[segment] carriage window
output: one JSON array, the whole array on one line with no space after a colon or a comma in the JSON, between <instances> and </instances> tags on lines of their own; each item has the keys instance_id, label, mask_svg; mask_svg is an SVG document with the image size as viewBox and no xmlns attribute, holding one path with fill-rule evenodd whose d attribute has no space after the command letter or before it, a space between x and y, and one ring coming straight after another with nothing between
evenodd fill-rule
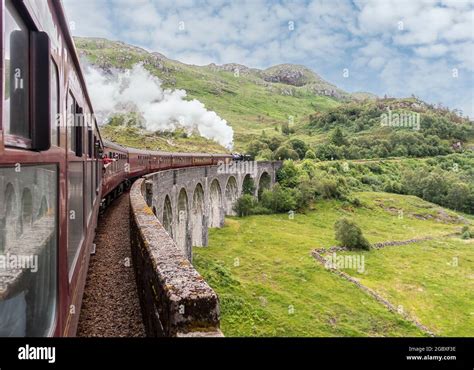
<instances>
[{"instance_id":1,"label":"carriage window","mask_svg":"<svg viewBox=\"0 0 474 370\"><path fill-rule=\"evenodd\" d=\"M75 117L76 109L76 102L74 98L70 92L68 94L68 106L67 115L68 137L68 147L70 151L75 151L76 149L76 131L75 127L76 121Z\"/></svg>"},{"instance_id":2,"label":"carriage window","mask_svg":"<svg viewBox=\"0 0 474 370\"><path fill-rule=\"evenodd\" d=\"M89 158L93 158L94 156L94 146L93 131L92 129L88 129L88 145L87 143L88 149L88 154Z\"/></svg>"},{"instance_id":3,"label":"carriage window","mask_svg":"<svg viewBox=\"0 0 474 370\"><path fill-rule=\"evenodd\" d=\"M56 65L54 61L51 61L51 145L59 145L59 129L60 125L59 116L59 89L58 70Z\"/></svg>"},{"instance_id":4,"label":"carriage window","mask_svg":"<svg viewBox=\"0 0 474 370\"><path fill-rule=\"evenodd\" d=\"M29 31L12 4L12 0L7 0L5 13L4 46L5 85L4 98L4 129L7 134L19 136L27 139L31 138L30 134L29 119Z\"/></svg>"},{"instance_id":5,"label":"carriage window","mask_svg":"<svg viewBox=\"0 0 474 370\"><path fill-rule=\"evenodd\" d=\"M20 173L13 168L0 168L0 198L5 201L0 202L0 337L35 337L51 335L54 327L57 297L57 167L53 165L45 166L23 166Z\"/></svg>"},{"instance_id":6,"label":"carriage window","mask_svg":"<svg viewBox=\"0 0 474 370\"><path fill-rule=\"evenodd\" d=\"M70 274L79 251L84 233L84 209L83 204L84 190L83 179L84 173L83 162L69 162L68 185L68 267Z\"/></svg>"}]
</instances>

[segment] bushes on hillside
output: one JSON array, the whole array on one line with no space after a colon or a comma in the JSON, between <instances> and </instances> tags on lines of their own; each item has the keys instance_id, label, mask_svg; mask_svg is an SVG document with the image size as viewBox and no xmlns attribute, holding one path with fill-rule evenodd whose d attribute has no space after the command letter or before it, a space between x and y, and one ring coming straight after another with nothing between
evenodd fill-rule
<instances>
[{"instance_id":1,"label":"bushes on hillside","mask_svg":"<svg viewBox=\"0 0 474 370\"><path fill-rule=\"evenodd\" d=\"M335 239L339 241L340 245L347 248L351 250L355 250L359 249L366 250L370 250L371 246L365 237L364 237L360 228L356 223L345 218L341 218L336 222L334 227L335 231Z\"/></svg>"},{"instance_id":2,"label":"bushes on hillside","mask_svg":"<svg viewBox=\"0 0 474 370\"><path fill-rule=\"evenodd\" d=\"M236 201L233 208L239 217L244 217L253 214L253 210L255 206L256 202L255 198L251 195L247 194L245 194L236 200Z\"/></svg>"},{"instance_id":3,"label":"bushes on hillside","mask_svg":"<svg viewBox=\"0 0 474 370\"><path fill-rule=\"evenodd\" d=\"M474 233L470 231L469 226L468 227L467 225L463 227L461 233L461 238L467 240L465 239L469 239L474 238Z\"/></svg>"}]
</instances>

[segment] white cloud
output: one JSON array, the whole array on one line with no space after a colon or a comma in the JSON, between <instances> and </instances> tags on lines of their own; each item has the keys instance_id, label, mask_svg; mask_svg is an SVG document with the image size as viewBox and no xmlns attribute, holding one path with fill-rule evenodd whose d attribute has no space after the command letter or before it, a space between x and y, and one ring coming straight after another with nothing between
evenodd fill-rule
<instances>
[{"instance_id":1,"label":"white cloud","mask_svg":"<svg viewBox=\"0 0 474 370\"><path fill-rule=\"evenodd\" d=\"M349 89L354 88L392 95L416 93L427 100L453 102L453 89L447 88L452 82L444 76L446 72L458 67L460 76L467 76L474 69L473 52L474 4L468 0L340 0L315 0L308 3L296 0L284 0L277 2L266 0L247 0L237 2L218 0L100 0L64 0L70 19L76 21L75 34L119 39L187 63L202 65L213 62L218 64L235 62L252 67L265 68L271 65L290 62L309 66L322 75L331 76L333 82ZM472 95L473 76L458 80L456 94ZM351 79L342 79L340 71L347 66L351 71ZM289 21L294 22L294 30L289 30Z\"/></svg>"}]
</instances>

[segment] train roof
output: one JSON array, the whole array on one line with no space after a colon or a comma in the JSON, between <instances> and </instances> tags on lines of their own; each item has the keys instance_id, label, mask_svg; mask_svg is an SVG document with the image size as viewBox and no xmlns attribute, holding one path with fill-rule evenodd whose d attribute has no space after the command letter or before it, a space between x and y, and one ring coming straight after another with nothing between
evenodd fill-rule
<instances>
[{"instance_id":1,"label":"train roof","mask_svg":"<svg viewBox=\"0 0 474 370\"><path fill-rule=\"evenodd\" d=\"M125 152L127 152L127 148L124 147L120 145L115 143L108 140L103 140L104 149L105 148L109 148Z\"/></svg>"}]
</instances>

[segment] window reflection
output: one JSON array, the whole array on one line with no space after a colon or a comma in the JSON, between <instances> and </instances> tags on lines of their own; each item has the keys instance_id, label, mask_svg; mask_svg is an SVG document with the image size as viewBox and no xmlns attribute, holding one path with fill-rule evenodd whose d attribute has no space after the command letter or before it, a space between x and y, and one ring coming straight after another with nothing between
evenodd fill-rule
<instances>
[{"instance_id":1,"label":"window reflection","mask_svg":"<svg viewBox=\"0 0 474 370\"><path fill-rule=\"evenodd\" d=\"M22 166L19 172L14 168L0 168L0 337L36 337L50 335L54 325L57 294L57 169L55 165L47 166Z\"/></svg>"},{"instance_id":2,"label":"window reflection","mask_svg":"<svg viewBox=\"0 0 474 370\"><path fill-rule=\"evenodd\" d=\"M11 0L7 0L5 12L4 51L5 74L4 109L4 129L7 134L20 136L26 138L30 138L29 119L29 72L28 68L29 60L29 32L26 26L13 6Z\"/></svg>"}]
</instances>

